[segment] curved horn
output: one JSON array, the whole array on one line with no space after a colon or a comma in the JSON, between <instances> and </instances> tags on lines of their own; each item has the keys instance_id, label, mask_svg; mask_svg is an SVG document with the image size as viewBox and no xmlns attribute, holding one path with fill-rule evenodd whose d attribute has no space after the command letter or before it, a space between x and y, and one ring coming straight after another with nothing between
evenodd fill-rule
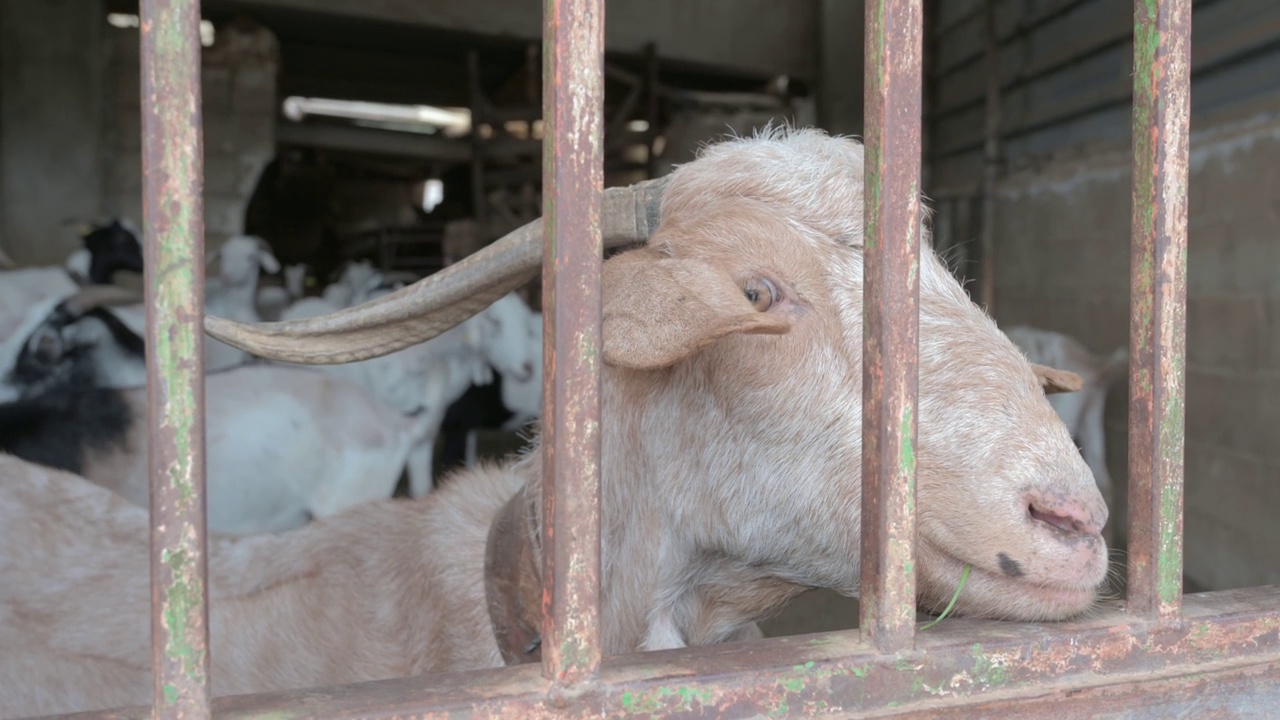
<instances>
[{"instance_id":1,"label":"curved horn","mask_svg":"<svg viewBox=\"0 0 1280 720\"><path fill-rule=\"evenodd\" d=\"M65 301L65 307L76 315L82 315L98 307L116 305L136 304L144 302L144 297L142 293L113 285L100 284L85 286Z\"/></svg>"},{"instance_id":2,"label":"curved horn","mask_svg":"<svg viewBox=\"0 0 1280 720\"><path fill-rule=\"evenodd\" d=\"M0 249L0 269L12 269L17 267L16 262L12 260L12 258L5 253L3 249Z\"/></svg>"},{"instance_id":3,"label":"curved horn","mask_svg":"<svg viewBox=\"0 0 1280 720\"><path fill-rule=\"evenodd\" d=\"M539 219L527 224L449 267L385 296L331 314L281 322L247 324L211 315L205 317L205 331L212 337L262 358L302 364L338 364L383 356L436 337L484 309L504 295L537 277L542 263L543 220ZM605 191L601 221L604 248L609 249L646 241L658 225L662 193L667 181L665 177Z\"/></svg>"}]
</instances>

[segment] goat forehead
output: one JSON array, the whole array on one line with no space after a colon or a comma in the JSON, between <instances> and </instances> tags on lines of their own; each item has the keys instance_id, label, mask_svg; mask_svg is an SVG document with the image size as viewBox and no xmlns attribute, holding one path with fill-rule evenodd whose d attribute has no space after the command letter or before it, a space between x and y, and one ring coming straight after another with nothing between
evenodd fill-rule
<instances>
[{"instance_id":1,"label":"goat forehead","mask_svg":"<svg viewBox=\"0 0 1280 720\"><path fill-rule=\"evenodd\" d=\"M729 140L708 146L695 162L676 168L664 195L663 215L695 216L706 210L709 205L726 198L754 199L767 205L776 214L813 229L820 235L845 245L861 244L863 206L863 149L861 144L849 138L832 137L819 130L808 129L766 128L754 137Z\"/></svg>"}]
</instances>

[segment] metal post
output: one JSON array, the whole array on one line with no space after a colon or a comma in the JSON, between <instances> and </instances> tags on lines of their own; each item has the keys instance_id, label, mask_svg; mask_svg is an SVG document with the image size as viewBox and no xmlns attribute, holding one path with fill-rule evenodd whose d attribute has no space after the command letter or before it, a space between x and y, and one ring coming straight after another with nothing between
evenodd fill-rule
<instances>
[{"instance_id":1,"label":"metal post","mask_svg":"<svg viewBox=\"0 0 1280 720\"><path fill-rule=\"evenodd\" d=\"M985 102L980 244L980 290L981 304L988 314L995 317L996 279L995 246L996 188L1000 148L1001 106L1001 79L998 41L995 16L995 0L986 0L984 10L984 57L987 69Z\"/></svg>"},{"instance_id":2,"label":"metal post","mask_svg":"<svg viewBox=\"0 0 1280 720\"><path fill-rule=\"evenodd\" d=\"M1182 582L1187 215L1189 144L1191 0L1139 0L1135 1L1133 134L1134 140L1131 269L1131 360L1130 375L1128 609L1133 614L1152 619L1175 618L1181 612Z\"/></svg>"},{"instance_id":3,"label":"metal post","mask_svg":"<svg viewBox=\"0 0 1280 720\"><path fill-rule=\"evenodd\" d=\"M601 269L602 261L601 210L603 194L603 48L604 2L600 0L546 0L544 7L544 194L544 264L543 268L544 338L543 489L543 666L546 677L565 686L590 680L598 674L601 656L599 607L600 479Z\"/></svg>"},{"instance_id":4,"label":"metal post","mask_svg":"<svg viewBox=\"0 0 1280 720\"><path fill-rule=\"evenodd\" d=\"M866 4L866 84L864 324L861 587L861 627L863 635L877 648L888 653L914 645L916 580L914 569L916 525L915 510L917 387L918 369L921 99L922 0L875 0Z\"/></svg>"},{"instance_id":5,"label":"metal post","mask_svg":"<svg viewBox=\"0 0 1280 720\"><path fill-rule=\"evenodd\" d=\"M199 0L142 0L140 6L145 245L146 349L150 484L153 699L153 718L208 718L210 714L206 534L203 333L204 257L200 15Z\"/></svg>"}]
</instances>

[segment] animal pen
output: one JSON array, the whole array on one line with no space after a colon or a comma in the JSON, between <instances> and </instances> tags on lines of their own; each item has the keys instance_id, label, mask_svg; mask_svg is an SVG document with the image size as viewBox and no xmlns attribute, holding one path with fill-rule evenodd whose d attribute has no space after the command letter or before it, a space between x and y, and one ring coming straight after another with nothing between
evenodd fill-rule
<instances>
[{"instance_id":1,"label":"animal pen","mask_svg":"<svg viewBox=\"0 0 1280 720\"><path fill-rule=\"evenodd\" d=\"M858 630L602 658L600 632L599 396L601 347L603 0L546 0L544 14L544 358L544 500L542 620L538 661L497 669L211 700L204 472L202 145L198 0L141 0L148 391L150 446L153 705L92 715L123 718L284 717L718 717L838 715L991 718L1016 710L1033 716L1164 717L1190 711L1197 717L1247 716L1280 706L1280 589L1269 587L1182 595L1185 312L1191 0L1135 0L1132 187L1128 597L1080 621L1044 624L954 620L920 633L915 616L915 503L920 225L922 0L867 0L866 179L861 616Z\"/></svg>"}]
</instances>

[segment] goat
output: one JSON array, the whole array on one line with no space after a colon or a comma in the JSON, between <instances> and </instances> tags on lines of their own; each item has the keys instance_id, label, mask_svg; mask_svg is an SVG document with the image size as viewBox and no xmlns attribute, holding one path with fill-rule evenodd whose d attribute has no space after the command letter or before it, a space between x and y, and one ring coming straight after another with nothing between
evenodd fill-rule
<instances>
[{"instance_id":1,"label":"goat","mask_svg":"<svg viewBox=\"0 0 1280 720\"><path fill-rule=\"evenodd\" d=\"M408 416L421 414L423 435L416 439L407 464L410 496L424 496L433 487L432 458L435 441L440 432L448 406L463 395L470 385L492 382L494 369L518 383L533 381L537 346L531 342L529 331L533 314L516 293L512 292L501 297L480 312L431 340L384 356L357 362L327 366L327 370L362 385L376 398ZM303 319L306 313L320 310L329 303L322 298L308 298L286 311L287 319ZM367 286L383 281L375 274L355 295L365 299L379 298L383 288Z\"/></svg>"},{"instance_id":2,"label":"goat","mask_svg":"<svg viewBox=\"0 0 1280 720\"><path fill-rule=\"evenodd\" d=\"M476 431L483 428L498 428L509 431L523 428L540 415L542 398L542 354L541 349L542 313L533 313L529 319L529 340L532 351L533 371L527 379L495 373L492 384L472 384L459 398L449 405L441 424L440 436L442 437L441 466L443 473L457 467L473 467L476 463Z\"/></svg>"},{"instance_id":3,"label":"goat","mask_svg":"<svg viewBox=\"0 0 1280 720\"><path fill-rule=\"evenodd\" d=\"M422 435L423 418L407 418L373 399L353 382L311 368L249 365L206 376L206 407L209 528L226 533L274 532L295 527L365 501L390 497L402 473L414 439ZM132 301L134 294L89 288L57 304L35 323L28 319L29 333L5 344L2 354L13 359L0 388L0 421L0 449L25 459L74 472L145 507L148 501L147 438L144 426L146 395L143 339L112 314L111 302Z\"/></svg>"},{"instance_id":4,"label":"goat","mask_svg":"<svg viewBox=\"0 0 1280 720\"><path fill-rule=\"evenodd\" d=\"M81 234L83 247L70 255L63 267L55 266L13 269L0 273L0 340L7 338L22 321L24 312L34 303L47 298L71 293L84 284L110 284L119 270L142 272L143 262L140 233L131 222L123 218L116 218L105 224L85 226Z\"/></svg>"},{"instance_id":5,"label":"goat","mask_svg":"<svg viewBox=\"0 0 1280 720\"><path fill-rule=\"evenodd\" d=\"M1106 462L1104 414L1108 389L1128 368L1128 348L1118 348L1105 358L1092 353L1077 340L1065 334L1026 326L1015 326L1006 329L1005 333L1027 356L1031 362L1071 371L1082 378L1083 388L1078 392L1054 395L1049 401L1076 442L1097 483L1104 498L1109 504L1113 501L1114 489Z\"/></svg>"},{"instance_id":6,"label":"goat","mask_svg":"<svg viewBox=\"0 0 1280 720\"><path fill-rule=\"evenodd\" d=\"M580 338L583 358L598 358L602 374L600 423L601 641L605 655L757 638L756 624L809 588L858 595L861 509L863 219L862 144L815 130L772 130L715 144L665 178L607 192L600 226L606 246L645 242L603 262L601 336ZM218 695L318 686L537 661L540 620L541 452L535 448L520 459L464 471L422 500L372 502L279 536L211 540L209 561L213 692ZM920 258L917 590L919 607L937 612L949 601L967 564L973 568L953 613L1047 622L1075 616L1091 607L1106 573L1105 506L1087 467L1044 394L1078 387L1078 376L1033 365L977 306L922 240ZM149 695L147 516L69 475L3 459L0 472L0 647L24 649L0 658L0 715L50 713L147 702ZM253 326L207 316L206 333L272 360L326 364L378 357L437 335L533 277L541 265L541 221L534 222L410 287L329 317Z\"/></svg>"},{"instance_id":7,"label":"goat","mask_svg":"<svg viewBox=\"0 0 1280 720\"><path fill-rule=\"evenodd\" d=\"M270 273L279 272L280 266L267 243L257 236L234 236L226 241L215 253L210 254L209 262L216 258L219 263L219 276L206 284L205 312L246 322L256 322L260 320L255 303L260 269ZM213 372L243 364L249 360L249 354L211 338L205 338L205 372Z\"/></svg>"},{"instance_id":8,"label":"goat","mask_svg":"<svg viewBox=\"0 0 1280 720\"><path fill-rule=\"evenodd\" d=\"M322 297L331 307L342 308L349 307L354 301L357 291L379 274L368 260L352 261L344 268L337 281L325 287L322 293Z\"/></svg>"},{"instance_id":9,"label":"goat","mask_svg":"<svg viewBox=\"0 0 1280 720\"><path fill-rule=\"evenodd\" d=\"M261 318L256 309L256 295L260 270L272 273L280 271L279 263L266 242L257 236L232 236L217 249L208 253L205 264L219 263L219 274L206 280L204 301L206 313L236 319L245 322L259 322ZM204 340L204 371L214 373L236 367L251 361L250 354L208 336ZM131 327L141 331L145 326L145 307L141 302L127 307L116 308L114 312Z\"/></svg>"},{"instance_id":10,"label":"goat","mask_svg":"<svg viewBox=\"0 0 1280 720\"><path fill-rule=\"evenodd\" d=\"M306 289L305 283L308 270L306 264L300 263L284 267L282 273L283 277L279 280L282 284L269 284L260 281L255 297L255 303L258 314L265 321L276 321L280 319L284 310L293 303L304 297Z\"/></svg>"}]
</instances>

